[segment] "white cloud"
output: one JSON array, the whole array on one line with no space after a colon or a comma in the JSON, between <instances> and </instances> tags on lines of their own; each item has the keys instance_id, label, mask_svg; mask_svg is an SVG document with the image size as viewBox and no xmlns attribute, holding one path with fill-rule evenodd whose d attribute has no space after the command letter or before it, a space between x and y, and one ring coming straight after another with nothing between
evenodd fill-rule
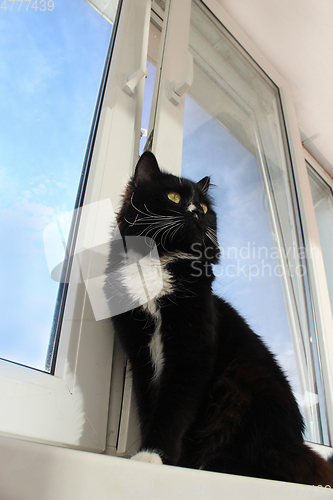
<instances>
[{"instance_id":1,"label":"white cloud","mask_svg":"<svg viewBox=\"0 0 333 500\"><path fill-rule=\"evenodd\" d=\"M26 198L24 198L9 209L3 210L0 217L2 224L12 229L17 229L29 231L42 231L46 225L50 222L55 212L53 208L42 204L29 202Z\"/></svg>"},{"instance_id":2,"label":"white cloud","mask_svg":"<svg viewBox=\"0 0 333 500\"><path fill-rule=\"evenodd\" d=\"M46 194L47 190L45 184L40 183L37 188L32 188L32 192L33 191L35 195L42 195Z\"/></svg>"}]
</instances>

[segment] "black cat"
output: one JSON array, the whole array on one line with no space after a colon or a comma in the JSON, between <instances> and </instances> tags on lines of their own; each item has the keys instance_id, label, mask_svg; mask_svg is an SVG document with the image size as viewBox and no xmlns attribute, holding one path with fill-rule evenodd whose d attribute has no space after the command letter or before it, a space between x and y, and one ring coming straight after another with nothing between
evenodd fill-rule
<instances>
[{"instance_id":1,"label":"black cat","mask_svg":"<svg viewBox=\"0 0 333 500\"><path fill-rule=\"evenodd\" d=\"M153 154L148 151L141 156L132 179L128 183L117 219L121 245L112 244L107 272L114 279L106 281L105 290L108 300L112 296L127 305L113 319L113 324L130 362L140 421L142 441L141 450L133 459L264 478L319 485L333 485L333 467L305 444L303 438L304 423L287 379L270 351L233 308L226 302L212 293L212 264L217 263L219 253L216 235L216 217L208 192L210 181L208 176L196 183L161 171ZM153 257L153 243L158 247Z\"/></svg>"}]
</instances>

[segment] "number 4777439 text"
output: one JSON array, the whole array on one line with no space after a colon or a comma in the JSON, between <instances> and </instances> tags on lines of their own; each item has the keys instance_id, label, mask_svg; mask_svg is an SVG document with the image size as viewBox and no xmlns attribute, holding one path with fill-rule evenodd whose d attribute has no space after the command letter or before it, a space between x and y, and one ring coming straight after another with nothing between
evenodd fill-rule
<instances>
[{"instance_id":1,"label":"number 4777439 text","mask_svg":"<svg viewBox=\"0 0 333 500\"><path fill-rule=\"evenodd\" d=\"M52 11L54 8L54 1L52 0L22 0L3 0L0 6L0 9L11 11L15 8L15 10L20 11L22 6L22 11L28 11L29 8L36 11Z\"/></svg>"}]
</instances>

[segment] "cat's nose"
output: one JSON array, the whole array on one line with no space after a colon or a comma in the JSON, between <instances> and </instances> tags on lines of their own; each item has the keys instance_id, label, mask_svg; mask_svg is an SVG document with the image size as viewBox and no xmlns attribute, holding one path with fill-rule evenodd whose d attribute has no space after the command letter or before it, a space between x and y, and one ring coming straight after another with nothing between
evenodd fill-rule
<instances>
[{"instance_id":1,"label":"cat's nose","mask_svg":"<svg viewBox=\"0 0 333 500\"><path fill-rule=\"evenodd\" d=\"M204 212L201 206L199 205L200 206L195 206L195 207L192 211L193 214L195 218L201 218L203 216Z\"/></svg>"}]
</instances>

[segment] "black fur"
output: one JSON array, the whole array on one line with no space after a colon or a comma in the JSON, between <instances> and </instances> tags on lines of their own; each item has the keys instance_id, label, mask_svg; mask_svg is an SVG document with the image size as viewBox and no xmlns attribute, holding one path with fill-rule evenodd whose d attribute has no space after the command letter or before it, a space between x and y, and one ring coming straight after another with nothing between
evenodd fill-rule
<instances>
[{"instance_id":1,"label":"black fur","mask_svg":"<svg viewBox=\"0 0 333 500\"><path fill-rule=\"evenodd\" d=\"M139 161L134 175L127 187L117 222L123 238L140 235L154 238L161 258L183 252L165 266L172 277L173 292L157 299L164 360L161 376L155 381L149 343L156 328L156 318L141 306L116 316L112 320L131 365L142 433L142 449L156 451L165 463L222 472L311 484L333 485L333 468L303 442L304 423L288 382L274 357L262 341L230 305L212 293L211 287L213 279L212 264L218 262L218 248L216 242L216 218L208 192L209 182L208 176L197 183L161 172L153 153L144 153ZM181 195L181 203L175 203L168 198L168 193L174 191ZM112 266L114 252L111 248L109 272ZM205 203L208 209L206 215L200 203ZM173 215L178 226L170 225ZM192 260L184 257L184 253L194 256ZM186 210L191 203L196 207L190 211ZM106 294L110 294L110 283L105 289ZM158 215L165 216L159 222Z\"/></svg>"}]
</instances>

